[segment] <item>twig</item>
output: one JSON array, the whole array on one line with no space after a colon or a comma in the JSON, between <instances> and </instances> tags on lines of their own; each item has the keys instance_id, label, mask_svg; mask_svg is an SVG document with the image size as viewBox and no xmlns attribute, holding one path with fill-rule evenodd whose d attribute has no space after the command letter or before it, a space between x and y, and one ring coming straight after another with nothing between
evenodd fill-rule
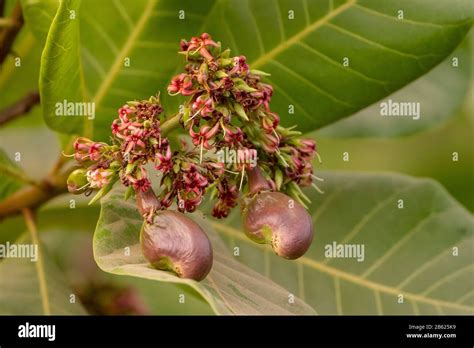
<instances>
[{"instance_id":1,"label":"twig","mask_svg":"<svg viewBox=\"0 0 474 348\"><path fill-rule=\"evenodd\" d=\"M65 172L49 178L47 178L35 186L28 186L17 191L0 202L0 220L6 217L17 215L27 208L30 209L35 209L53 198L63 193L67 192L66 181L70 171Z\"/></svg>"},{"instance_id":2,"label":"twig","mask_svg":"<svg viewBox=\"0 0 474 348\"><path fill-rule=\"evenodd\" d=\"M61 155L50 173L45 179L34 186L28 186L17 191L0 202L0 221L4 218L16 215L22 212L25 208L34 209L39 207L53 198L67 192L66 181L69 175L75 168L73 166L61 172L68 159ZM176 114L165 121L162 125L162 134L167 134L179 125L180 115Z\"/></svg>"},{"instance_id":3,"label":"twig","mask_svg":"<svg viewBox=\"0 0 474 348\"><path fill-rule=\"evenodd\" d=\"M48 293L45 271L44 267L43 260L40 249L41 249L40 240L39 240L36 222L35 216L32 210L28 208L24 208L22 212L24 216L26 224L30 233L33 245L36 245L38 249L38 253L36 263L36 269L38 278L38 282L42 301L43 314L47 315L51 315Z\"/></svg>"},{"instance_id":4,"label":"twig","mask_svg":"<svg viewBox=\"0 0 474 348\"><path fill-rule=\"evenodd\" d=\"M10 27L16 25L16 24L12 19L8 18L0 18L0 28L3 27Z\"/></svg>"},{"instance_id":5,"label":"twig","mask_svg":"<svg viewBox=\"0 0 474 348\"><path fill-rule=\"evenodd\" d=\"M171 131L179 125L181 115L178 113L174 115L165 120L162 124L160 128L161 128L161 132L163 136L164 135Z\"/></svg>"},{"instance_id":6,"label":"twig","mask_svg":"<svg viewBox=\"0 0 474 348\"><path fill-rule=\"evenodd\" d=\"M11 166L7 164L0 163L0 172L17 180L27 184L37 186L38 184L34 179L30 178L23 172L15 167Z\"/></svg>"},{"instance_id":7,"label":"twig","mask_svg":"<svg viewBox=\"0 0 474 348\"><path fill-rule=\"evenodd\" d=\"M0 66L4 61L6 57L7 57L11 50L11 46L12 46L16 36L22 27L24 22L23 19L22 10L20 4L18 0L12 12L11 19L12 24L5 28L0 34Z\"/></svg>"},{"instance_id":8,"label":"twig","mask_svg":"<svg viewBox=\"0 0 474 348\"><path fill-rule=\"evenodd\" d=\"M0 126L14 119L27 113L36 105L40 102L40 97L38 91L34 91L27 94L21 99L12 105L0 111Z\"/></svg>"}]
</instances>

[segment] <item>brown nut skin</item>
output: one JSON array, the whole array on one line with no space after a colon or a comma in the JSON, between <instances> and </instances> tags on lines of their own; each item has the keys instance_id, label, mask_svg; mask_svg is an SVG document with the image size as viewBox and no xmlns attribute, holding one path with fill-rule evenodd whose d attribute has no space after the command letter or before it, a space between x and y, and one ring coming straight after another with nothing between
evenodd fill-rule
<instances>
[{"instance_id":1,"label":"brown nut skin","mask_svg":"<svg viewBox=\"0 0 474 348\"><path fill-rule=\"evenodd\" d=\"M183 214L175 211L158 211L154 216L151 224L144 222L140 236L141 247L144 257L156 268L162 270L167 270L176 273L179 277L193 279L197 281L203 280L211 270L213 259L213 254L211 244L206 234L198 224Z\"/></svg>"},{"instance_id":2,"label":"brown nut skin","mask_svg":"<svg viewBox=\"0 0 474 348\"><path fill-rule=\"evenodd\" d=\"M311 217L303 206L286 195L279 192L260 192L246 202L242 212L244 231L249 238L258 243L266 243L270 244L277 255L287 259L295 259L300 257L307 251L311 244L313 237L313 226Z\"/></svg>"}]
</instances>

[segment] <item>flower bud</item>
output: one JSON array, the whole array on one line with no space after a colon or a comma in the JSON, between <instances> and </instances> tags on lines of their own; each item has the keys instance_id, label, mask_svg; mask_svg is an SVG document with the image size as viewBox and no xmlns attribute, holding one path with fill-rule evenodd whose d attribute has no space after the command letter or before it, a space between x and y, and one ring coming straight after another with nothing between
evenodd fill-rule
<instances>
[{"instance_id":1,"label":"flower bud","mask_svg":"<svg viewBox=\"0 0 474 348\"><path fill-rule=\"evenodd\" d=\"M87 170L82 168L81 169L77 169L72 172L69 176L67 180L67 187L69 192L75 194L79 194L83 193L88 189L89 183L87 179Z\"/></svg>"},{"instance_id":2,"label":"flower bud","mask_svg":"<svg viewBox=\"0 0 474 348\"><path fill-rule=\"evenodd\" d=\"M143 255L151 264L156 269L171 271L177 274L179 277L193 279L199 281L204 279L211 270L213 259L213 254L211 244L207 236L198 224L183 214L175 211L167 210L158 212L154 217L152 224L145 223L142 228L140 239Z\"/></svg>"},{"instance_id":3,"label":"flower bud","mask_svg":"<svg viewBox=\"0 0 474 348\"><path fill-rule=\"evenodd\" d=\"M313 237L313 229L311 217L303 206L286 195L279 192L261 192L246 202L242 213L244 230L249 238L258 243L265 243L270 244L277 255L289 259L295 259L300 257L307 251L311 244Z\"/></svg>"}]
</instances>

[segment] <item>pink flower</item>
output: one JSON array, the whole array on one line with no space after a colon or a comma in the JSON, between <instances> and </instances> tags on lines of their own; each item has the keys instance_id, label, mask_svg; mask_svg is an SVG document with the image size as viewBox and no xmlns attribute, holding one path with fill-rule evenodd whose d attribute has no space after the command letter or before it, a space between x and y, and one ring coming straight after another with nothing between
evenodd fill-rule
<instances>
[{"instance_id":1,"label":"pink flower","mask_svg":"<svg viewBox=\"0 0 474 348\"><path fill-rule=\"evenodd\" d=\"M156 153L155 158L156 162L155 167L157 170L161 170L164 174L168 173L172 168L173 167L172 156L171 150L169 144L164 155L162 153L158 152Z\"/></svg>"},{"instance_id":2,"label":"pink flower","mask_svg":"<svg viewBox=\"0 0 474 348\"><path fill-rule=\"evenodd\" d=\"M181 74L174 77L171 82L167 89L169 94L172 95L181 94L184 96L189 96L197 92L197 90L193 89L193 86L192 77L186 74Z\"/></svg>"},{"instance_id":3,"label":"pink flower","mask_svg":"<svg viewBox=\"0 0 474 348\"><path fill-rule=\"evenodd\" d=\"M267 133L273 133L276 129L279 123L280 119L278 115L274 113L270 112L267 112L263 118L262 116L262 127L265 131Z\"/></svg>"},{"instance_id":4,"label":"pink flower","mask_svg":"<svg viewBox=\"0 0 474 348\"><path fill-rule=\"evenodd\" d=\"M193 128L191 125L189 132L190 135L192 139L193 144L196 146L204 146L204 148L208 149L212 148L208 141L212 139L216 134L219 128L219 122L216 122L214 126L212 128L206 124L200 128L199 132L194 132Z\"/></svg>"},{"instance_id":5,"label":"pink flower","mask_svg":"<svg viewBox=\"0 0 474 348\"><path fill-rule=\"evenodd\" d=\"M101 156L100 149L105 145L102 143L97 143L87 138L83 137L78 137L74 143L75 154L74 155L76 161L81 162L89 160L94 161L98 161Z\"/></svg>"},{"instance_id":6,"label":"pink flower","mask_svg":"<svg viewBox=\"0 0 474 348\"><path fill-rule=\"evenodd\" d=\"M211 115L214 110L213 105L212 99L209 96L205 95L201 95L193 102L192 107L193 112L197 112L201 114L202 116L206 117Z\"/></svg>"},{"instance_id":7,"label":"pink flower","mask_svg":"<svg viewBox=\"0 0 474 348\"><path fill-rule=\"evenodd\" d=\"M106 185L110 182L110 177L112 176L113 172L112 170L108 169L101 168L97 168L97 169L87 171L86 175L91 188L96 188L100 189Z\"/></svg>"},{"instance_id":8,"label":"pink flower","mask_svg":"<svg viewBox=\"0 0 474 348\"><path fill-rule=\"evenodd\" d=\"M197 168L194 164L191 164L189 168L185 170L184 174L183 175L183 180L185 188L188 190L192 189L197 188L201 189L206 187L208 184L208 180L201 174L199 172Z\"/></svg>"},{"instance_id":9,"label":"pink flower","mask_svg":"<svg viewBox=\"0 0 474 348\"><path fill-rule=\"evenodd\" d=\"M100 149L103 147L103 144L97 143L93 143L90 147L88 153L89 151L89 158L93 161L97 161L100 159L101 155Z\"/></svg>"},{"instance_id":10,"label":"pink flower","mask_svg":"<svg viewBox=\"0 0 474 348\"><path fill-rule=\"evenodd\" d=\"M124 105L118 110L119 114L119 118L123 121L121 122L127 122L128 120L127 116L133 112L129 106L128 105Z\"/></svg>"},{"instance_id":11,"label":"pink flower","mask_svg":"<svg viewBox=\"0 0 474 348\"><path fill-rule=\"evenodd\" d=\"M218 198L219 198L217 202L214 206L212 211L212 215L217 218L223 218L227 217L231 209L237 205L237 200L239 193L238 189L235 183L230 183L226 180L221 180L217 186L218 192Z\"/></svg>"},{"instance_id":12,"label":"pink flower","mask_svg":"<svg viewBox=\"0 0 474 348\"><path fill-rule=\"evenodd\" d=\"M251 92L251 96L258 99L258 102L254 109L258 108L260 105L264 105L266 111L268 112L270 111L269 104L271 100L271 98L273 94L273 89L271 85L261 83L261 84L258 85L262 87L262 89L256 92Z\"/></svg>"},{"instance_id":13,"label":"pink flower","mask_svg":"<svg viewBox=\"0 0 474 348\"><path fill-rule=\"evenodd\" d=\"M148 191L151 186L151 183L149 179L147 178L142 178L138 179L130 179L130 181L132 184L133 188L137 191L145 192Z\"/></svg>"},{"instance_id":14,"label":"pink flower","mask_svg":"<svg viewBox=\"0 0 474 348\"><path fill-rule=\"evenodd\" d=\"M261 144L264 150L268 153L272 153L276 152L279 146L279 139L273 134L262 134L261 140L262 140Z\"/></svg>"},{"instance_id":15,"label":"pink flower","mask_svg":"<svg viewBox=\"0 0 474 348\"><path fill-rule=\"evenodd\" d=\"M246 62L246 57L242 55L241 56L237 56L233 58L234 62L233 61L234 67L231 69L230 74L240 76L247 73L249 69L249 67L247 63Z\"/></svg>"},{"instance_id":16,"label":"pink flower","mask_svg":"<svg viewBox=\"0 0 474 348\"><path fill-rule=\"evenodd\" d=\"M310 139L302 139L300 142L301 145L298 148L298 150L308 157L313 158L315 153L316 153L316 144L314 140Z\"/></svg>"},{"instance_id":17,"label":"pink flower","mask_svg":"<svg viewBox=\"0 0 474 348\"><path fill-rule=\"evenodd\" d=\"M229 145L239 145L243 140L243 134L242 130L238 127L233 127L231 126L225 125L223 126L224 134L223 141Z\"/></svg>"},{"instance_id":18,"label":"pink flower","mask_svg":"<svg viewBox=\"0 0 474 348\"><path fill-rule=\"evenodd\" d=\"M125 140L123 144L124 146L124 154L128 154L138 146L142 148L143 150L146 146L144 141L146 138L146 132L143 130L139 129L135 129L131 134L125 137Z\"/></svg>"},{"instance_id":19,"label":"pink flower","mask_svg":"<svg viewBox=\"0 0 474 348\"><path fill-rule=\"evenodd\" d=\"M202 191L198 188L194 188L189 190L182 190L178 192L178 210L182 212L186 211L189 212L194 212L199 204L202 202Z\"/></svg>"}]
</instances>

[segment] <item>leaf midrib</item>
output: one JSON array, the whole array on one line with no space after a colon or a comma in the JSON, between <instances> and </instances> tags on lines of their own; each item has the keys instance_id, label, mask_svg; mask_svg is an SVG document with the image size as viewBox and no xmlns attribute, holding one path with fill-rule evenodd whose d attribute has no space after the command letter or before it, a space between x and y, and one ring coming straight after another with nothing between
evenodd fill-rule
<instances>
[{"instance_id":1,"label":"leaf midrib","mask_svg":"<svg viewBox=\"0 0 474 348\"><path fill-rule=\"evenodd\" d=\"M448 307L463 310L472 311L474 310L474 306L468 306L456 303L435 299L406 291L362 278L359 276L349 273L303 256L298 259L294 260L294 262L299 263L339 279L343 279L352 283L365 287L374 291L377 291L397 296L402 293L404 297L411 300L425 303L436 306ZM264 245L257 244L252 242L236 229L211 220L210 225L218 231L243 241L258 248L265 249Z\"/></svg>"},{"instance_id":2,"label":"leaf midrib","mask_svg":"<svg viewBox=\"0 0 474 348\"><path fill-rule=\"evenodd\" d=\"M133 47L139 36L142 32L149 19L152 15L153 11L152 10L158 2L157 0L149 0L147 4L143 11L143 14L135 25L127 40L122 47L114 62L109 70L106 75L106 78L102 82L94 96L93 101L96 105L96 109L99 106L109 89L118 74L121 70L124 60Z\"/></svg>"},{"instance_id":3,"label":"leaf midrib","mask_svg":"<svg viewBox=\"0 0 474 348\"><path fill-rule=\"evenodd\" d=\"M327 14L303 29L303 30L299 32L285 41L280 42L279 44L269 51L262 55L254 61L249 64L253 68L258 68L272 60L275 56L279 54L291 46L299 42L310 33L316 29L327 23L332 19L341 13L352 7L356 2L356 0L350 0L344 4L334 10L328 12Z\"/></svg>"}]
</instances>

